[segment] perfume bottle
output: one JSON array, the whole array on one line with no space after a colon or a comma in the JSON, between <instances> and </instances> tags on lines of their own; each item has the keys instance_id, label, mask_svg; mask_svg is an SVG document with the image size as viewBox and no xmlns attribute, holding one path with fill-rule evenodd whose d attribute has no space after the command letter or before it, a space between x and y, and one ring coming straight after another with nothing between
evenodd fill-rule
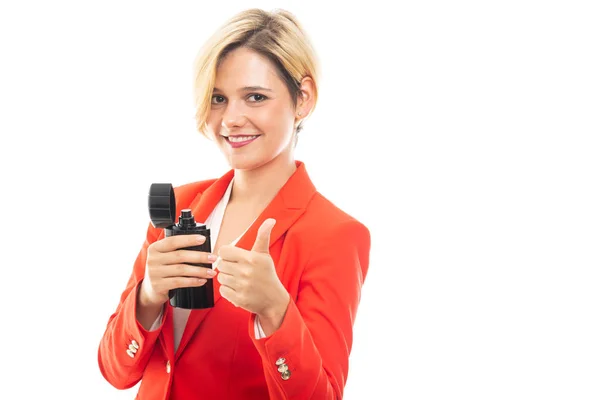
<instances>
[{"instance_id":1,"label":"perfume bottle","mask_svg":"<svg viewBox=\"0 0 600 400\"><path fill-rule=\"evenodd\" d=\"M210 230L202 223L196 222L191 209L182 209L175 225L176 202L172 185L167 183L153 183L150 188L148 198L148 206L151 222L155 228L164 228L166 237L181 235L201 235L206 237L206 241L200 245L183 248L183 250L193 250L211 253L211 245ZM174 307L189 309L202 309L214 307L213 279L208 279L204 286L196 287L177 288L169 291L170 304ZM211 264L197 263L189 263L189 265L213 269Z\"/></svg>"}]
</instances>

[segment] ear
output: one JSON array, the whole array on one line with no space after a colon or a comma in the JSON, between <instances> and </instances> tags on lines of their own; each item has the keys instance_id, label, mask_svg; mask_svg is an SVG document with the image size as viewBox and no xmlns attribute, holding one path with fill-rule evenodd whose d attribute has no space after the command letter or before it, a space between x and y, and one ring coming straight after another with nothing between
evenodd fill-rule
<instances>
[{"instance_id":1,"label":"ear","mask_svg":"<svg viewBox=\"0 0 600 400\"><path fill-rule=\"evenodd\" d=\"M302 80L300 84L300 92L298 95L297 99L296 114L296 123L305 118L311 113L315 103L316 97L316 88L314 80L309 76L305 76Z\"/></svg>"}]
</instances>

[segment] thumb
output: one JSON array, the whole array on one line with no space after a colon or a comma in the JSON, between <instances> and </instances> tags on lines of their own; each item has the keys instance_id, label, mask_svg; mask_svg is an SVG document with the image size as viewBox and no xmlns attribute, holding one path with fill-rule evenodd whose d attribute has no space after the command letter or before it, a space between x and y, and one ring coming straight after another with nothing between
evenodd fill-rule
<instances>
[{"instance_id":1,"label":"thumb","mask_svg":"<svg viewBox=\"0 0 600 400\"><path fill-rule=\"evenodd\" d=\"M269 253L270 236L272 229L276 222L276 220L272 218L268 218L270 219L265 220L259 228L257 234L256 240L253 246L252 251L264 253Z\"/></svg>"}]
</instances>

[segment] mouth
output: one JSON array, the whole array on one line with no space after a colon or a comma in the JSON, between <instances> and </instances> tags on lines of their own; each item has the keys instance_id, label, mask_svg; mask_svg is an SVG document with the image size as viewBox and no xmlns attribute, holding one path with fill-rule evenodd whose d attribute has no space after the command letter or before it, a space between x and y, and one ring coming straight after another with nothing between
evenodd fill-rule
<instances>
[{"instance_id":1,"label":"mouth","mask_svg":"<svg viewBox=\"0 0 600 400\"><path fill-rule=\"evenodd\" d=\"M246 145L252 142L257 139L260 135L250 135L248 136L223 136L224 139L234 148L238 148Z\"/></svg>"}]
</instances>

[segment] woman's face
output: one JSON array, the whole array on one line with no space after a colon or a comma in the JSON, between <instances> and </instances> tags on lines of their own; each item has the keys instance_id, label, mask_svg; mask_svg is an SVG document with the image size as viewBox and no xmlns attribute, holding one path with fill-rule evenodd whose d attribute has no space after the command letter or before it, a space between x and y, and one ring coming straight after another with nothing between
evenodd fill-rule
<instances>
[{"instance_id":1,"label":"woman's face","mask_svg":"<svg viewBox=\"0 0 600 400\"><path fill-rule=\"evenodd\" d=\"M211 102L211 109L207 120L208 134L215 142L227 159L232 168L248 170L259 167L277 158L290 156L293 149L293 138L295 118L295 111L288 89L277 73L275 68L270 61L257 53L246 48L238 48L227 55L217 68L215 85Z\"/></svg>"}]
</instances>

